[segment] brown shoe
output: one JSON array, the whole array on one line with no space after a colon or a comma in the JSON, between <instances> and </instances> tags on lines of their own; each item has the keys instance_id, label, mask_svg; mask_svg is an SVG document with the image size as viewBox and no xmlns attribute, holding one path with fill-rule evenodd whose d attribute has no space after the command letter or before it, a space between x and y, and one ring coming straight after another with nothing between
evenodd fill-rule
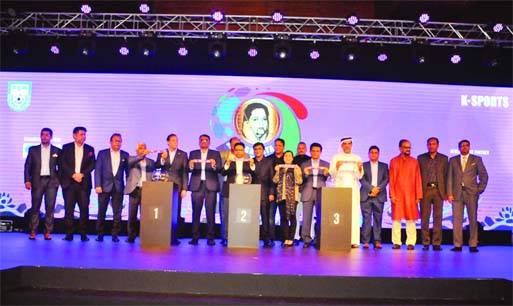
<instances>
[{"instance_id":1,"label":"brown shoe","mask_svg":"<svg viewBox=\"0 0 513 306\"><path fill-rule=\"evenodd\" d=\"M369 248L369 244L368 243L364 243L363 247L364 249L368 249Z\"/></svg>"},{"instance_id":2,"label":"brown shoe","mask_svg":"<svg viewBox=\"0 0 513 306\"><path fill-rule=\"evenodd\" d=\"M50 233L46 232L44 235L44 239L47 240L51 240L52 239Z\"/></svg>"},{"instance_id":3,"label":"brown shoe","mask_svg":"<svg viewBox=\"0 0 513 306\"><path fill-rule=\"evenodd\" d=\"M374 248L377 249L382 249L382 247L381 243L378 242L374 244Z\"/></svg>"},{"instance_id":4,"label":"brown shoe","mask_svg":"<svg viewBox=\"0 0 513 306\"><path fill-rule=\"evenodd\" d=\"M359 248L359 245L357 244L352 244L351 247L352 248L354 249Z\"/></svg>"},{"instance_id":5,"label":"brown shoe","mask_svg":"<svg viewBox=\"0 0 513 306\"><path fill-rule=\"evenodd\" d=\"M30 240L35 240L36 238L36 233L33 231L31 231L29 237Z\"/></svg>"}]
</instances>

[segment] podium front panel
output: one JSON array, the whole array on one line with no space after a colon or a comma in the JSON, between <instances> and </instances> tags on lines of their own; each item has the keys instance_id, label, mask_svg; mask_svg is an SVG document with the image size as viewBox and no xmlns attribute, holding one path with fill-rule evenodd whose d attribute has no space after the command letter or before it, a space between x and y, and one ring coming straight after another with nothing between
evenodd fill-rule
<instances>
[{"instance_id":1,"label":"podium front panel","mask_svg":"<svg viewBox=\"0 0 513 306\"><path fill-rule=\"evenodd\" d=\"M260 213L260 206L261 186L258 184L230 184L229 203L228 242L228 248L259 248Z\"/></svg>"},{"instance_id":2,"label":"podium front panel","mask_svg":"<svg viewBox=\"0 0 513 306\"><path fill-rule=\"evenodd\" d=\"M141 246L148 247L169 248L176 231L177 202L178 191L173 189L173 182L161 182L145 181L142 188L141 211L141 217L140 236Z\"/></svg>"},{"instance_id":3,"label":"podium front panel","mask_svg":"<svg viewBox=\"0 0 513 306\"><path fill-rule=\"evenodd\" d=\"M352 200L352 188L328 187L323 187L321 191L321 217L317 217L321 220L320 229L320 251L350 251L351 247Z\"/></svg>"}]
</instances>

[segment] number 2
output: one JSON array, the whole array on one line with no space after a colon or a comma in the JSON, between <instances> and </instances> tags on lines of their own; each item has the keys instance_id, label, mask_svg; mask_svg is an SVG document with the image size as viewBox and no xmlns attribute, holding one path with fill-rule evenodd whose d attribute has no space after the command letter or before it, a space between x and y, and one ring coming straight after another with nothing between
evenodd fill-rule
<instances>
[{"instance_id":1,"label":"number 2","mask_svg":"<svg viewBox=\"0 0 513 306\"><path fill-rule=\"evenodd\" d=\"M247 221L246 219L247 215L247 211L245 210L241 210L240 222L242 223L246 223Z\"/></svg>"}]
</instances>

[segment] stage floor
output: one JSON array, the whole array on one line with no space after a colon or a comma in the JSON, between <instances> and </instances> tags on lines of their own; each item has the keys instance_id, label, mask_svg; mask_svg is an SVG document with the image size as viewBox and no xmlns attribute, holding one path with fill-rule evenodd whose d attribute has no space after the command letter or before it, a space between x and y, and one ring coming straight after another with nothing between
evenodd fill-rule
<instances>
[{"instance_id":1,"label":"stage floor","mask_svg":"<svg viewBox=\"0 0 513 306\"><path fill-rule=\"evenodd\" d=\"M63 235L56 234L51 241L45 241L42 235L38 235L36 241L30 241L25 233L0 233L0 270L21 266L43 266L52 267L117 269L225 273L340 276L381 277L463 278L501 278L513 281L513 246L482 246L479 253L470 253L465 246L462 253L450 252L451 245L443 245L441 252L423 251L421 246L417 245L415 251L407 251L404 244L401 250L392 250L390 244L384 244L381 250L356 248L347 253L322 253L313 248L303 249L301 245L291 248L283 248L278 245L269 249L248 250L228 249L221 246L218 239L216 246L206 246L206 239L200 239L199 246L188 245L188 239L182 239L181 244L166 251L141 249L138 238L135 244L129 244L124 241L126 237L121 237L121 242L113 243L110 236L105 236L104 243L96 242L93 235L88 236L91 240L87 242L80 242L80 236L76 235L73 242L62 241Z\"/></svg>"}]
</instances>

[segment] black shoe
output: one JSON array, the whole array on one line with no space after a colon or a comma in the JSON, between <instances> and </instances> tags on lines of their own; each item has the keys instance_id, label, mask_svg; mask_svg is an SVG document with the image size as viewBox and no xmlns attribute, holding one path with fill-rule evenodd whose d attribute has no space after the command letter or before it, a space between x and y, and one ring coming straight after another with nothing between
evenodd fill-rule
<instances>
[{"instance_id":1,"label":"black shoe","mask_svg":"<svg viewBox=\"0 0 513 306\"><path fill-rule=\"evenodd\" d=\"M479 252L480 251L476 248L478 247L470 247L469 250L470 252L475 253Z\"/></svg>"},{"instance_id":2,"label":"black shoe","mask_svg":"<svg viewBox=\"0 0 513 306\"><path fill-rule=\"evenodd\" d=\"M274 244L274 242L271 246L271 242L266 240L265 242L264 240L263 247L265 248L269 248L273 246Z\"/></svg>"},{"instance_id":3,"label":"black shoe","mask_svg":"<svg viewBox=\"0 0 513 306\"><path fill-rule=\"evenodd\" d=\"M127 243L134 243L135 242L135 238L130 237L125 240Z\"/></svg>"},{"instance_id":4,"label":"black shoe","mask_svg":"<svg viewBox=\"0 0 513 306\"><path fill-rule=\"evenodd\" d=\"M103 242L104 238L103 240L103 235L98 235L96 239L95 240L99 242Z\"/></svg>"},{"instance_id":5,"label":"black shoe","mask_svg":"<svg viewBox=\"0 0 513 306\"><path fill-rule=\"evenodd\" d=\"M67 234L63 239L63 240L68 241L72 241L73 239L73 235L71 234Z\"/></svg>"},{"instance_id":6,"label":"black shoe","mask_svg":"<svg viewBox=\"0 0 513 306\"><path fill-rule=\"evenodd\" d=\"M395 243L392 247L392 249L397 250L395 249L400 249L400 245L396 244Z\"/></svg>"},{"instance_id":7,"label":"black shoe","mask_svg":"<svg viewBox=\"0 0 513 306\"><path fill-rule=\"evenodd\" d=\"M114 235L113 237L112 235L112 241L115 242L119 242L120 241L118 237L119 236Z\"/></svg>"},{"instance_id":8,"label":"black shoe","mask_svg":"<svg viewBox=\"0 0 513 306\"><path fill-rule=\"evenodd\" d=\"M228 243L227 239L222 239L221 241L221 245L226 247L228 244Z\"/></svg>"},{"instance_id":9,"label":"black shoe","mask_svg":"<svg viewBox=\"0 0 513 306\"><path fill-rule=\"evenodd\" d=\"M271 247L274 247L275 246L275 242L272 240L270 240L268 244L270 248Z\"/></svg>"},{"instance_id":10,"label":"black shoe","mask_svg":"<svg viewBox=\"0 0 513 306\"><path fill-rule=\"evenodd\" d=\"M207 241L207 245L212 246L216 245L215 244L215 243L214 239L208 239Z\"/></svg>"},{"instance_id":11,"label":"black shoe","mask_svg":"<svg viewBox=\"0 0 513 306\"><path fill-rule=\"evenodd\" d=\"M311 243L307 242L306 241L303 245L304 250L305 249L310 247L311 245Z\"/></svg>"},{"instance_id":12,"label":"black shoe","mask_svg":"<svg viewBox=\"0 0 513 306\"><path fill-rule=\"evenodd\" d=\"M86 234L82 234L81 236L81 240L82 242L86 242L90 240L87 236Z\"/></svg>"},{"instance_id":13,"label":"black shoe","mask_svg":"<svg viewBox=\"0 0 513 306\"><path fill-rule=\"evenodd\" d=\"M193 245L198 245L198 239L193 239L189 241L188 244Z\"/></svg>"},{"instance_id":14,"label":"black shoe","mask_svg":"<svg viewBox=\"0 0 513 306\"><path fill-rule=\"evenodd\" d=\"M442 250L441 246L437 245L434 245L433 248L434 251L441 251Z\"/></svg>"},{"instance_id":15,"label":"black shoe","mask_svg":"<svg viewBox=\"0 0 513 306\"><path fill-rule=\"evenodd\" d=\"M424 245L422 249L422 250L427 251L429 250L429 245Z\"/></svg>"},{"instance_id":16,"label":"black shoe","mask_svg":"<svg viewBox=\"0 0 513 306\"><path fill-rule=\"evenodd\" d=\"M298 246L300 242L300 240L298 239L294 239L293 241L293 245L296 246Z\"/></svg>"},{"instance_id":17,"label":"black shoe","mask_svg":"<svg viewBox=\"0 0 513 306\"><path fill-rule=\"evenodd\" d=\"M462 247L455 247L451 249L451 251L456 252L461 252L462 251Z\"/></svg>"},{"instance_id":18,"label":"black shoe","mask_svg":"<svg viewBox=\"0 0 513 306\"><path fill-rule=\"evenodd\" d=\"M414 250L414 245L408 245L407 248L407 250Z\"/></svg>"}]
</instances>

